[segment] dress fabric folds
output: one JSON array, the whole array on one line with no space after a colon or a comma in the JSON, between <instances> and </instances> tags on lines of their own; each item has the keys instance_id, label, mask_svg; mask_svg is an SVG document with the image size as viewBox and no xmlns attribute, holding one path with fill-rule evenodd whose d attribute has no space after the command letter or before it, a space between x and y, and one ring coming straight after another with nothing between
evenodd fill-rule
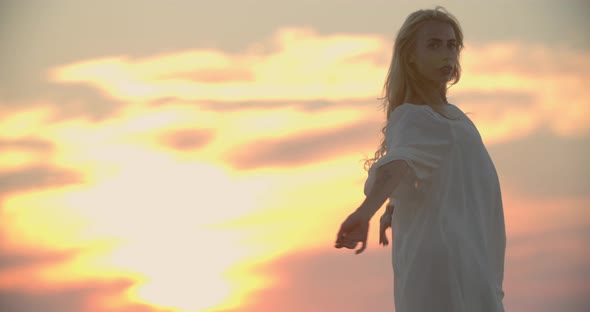
<instances>
[{"instance_id":1,"label":"dress fabric folds","mask_svg":"<svg viewBox=\"0 0 590 312\"><path fill-rule=\"evenodd\" d=\"M376 169L394 160L405 160L411 169L391 195L390 200L395 206L392 222L392 263L394 274L394 297L396 312L429 312L438 311L461 312L503 312L503 280L506 239L502 198L498 176L494 165L473 122L455 105L447 104L442 108L445 115L460 118L453 120L443 117L429 106L405 103L395 108L390 117L386 130L386 154L371 165L363 192L368 195L374 183Z\"/></svg>"}]
</instances>

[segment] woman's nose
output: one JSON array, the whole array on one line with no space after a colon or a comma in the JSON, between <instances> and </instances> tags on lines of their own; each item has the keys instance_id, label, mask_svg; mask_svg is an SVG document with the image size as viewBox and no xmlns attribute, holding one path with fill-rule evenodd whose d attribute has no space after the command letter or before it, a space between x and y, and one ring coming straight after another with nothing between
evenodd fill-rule
<instances>
[{"instance_id":1,"label":"woman's nose","mask_svg":"<svg viewBox=\"0 0 590 312\"><path fill-rule=\"evenodd\" d=\"M457 55L457 51L455 47L451 46L452 47L447 47L447 49L445 49L445 53L444 51L446 57L451 59L454 60L455 60Z\"/></svg>"}]
</instances>

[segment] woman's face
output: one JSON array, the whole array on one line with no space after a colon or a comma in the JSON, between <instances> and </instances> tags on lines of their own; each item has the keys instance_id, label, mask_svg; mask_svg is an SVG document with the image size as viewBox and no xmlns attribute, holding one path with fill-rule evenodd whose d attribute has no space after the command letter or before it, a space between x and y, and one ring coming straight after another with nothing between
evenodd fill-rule
<instances>
[{"instance_id":1,"label":"woman's face","mask_svg":"<svg viewBox=\"0 0 590 312\"><path fill-rule=\"evenodd\" d=\"M414 54L410 56L410 61L416 68L421 76L432 83L436 86L447 83L450 79L451 75L455 70L458 52L456 39L454 31L451 25L436 21L429 21L420 27L417 32L416 42Z\"/></svg>"}]
</instances>

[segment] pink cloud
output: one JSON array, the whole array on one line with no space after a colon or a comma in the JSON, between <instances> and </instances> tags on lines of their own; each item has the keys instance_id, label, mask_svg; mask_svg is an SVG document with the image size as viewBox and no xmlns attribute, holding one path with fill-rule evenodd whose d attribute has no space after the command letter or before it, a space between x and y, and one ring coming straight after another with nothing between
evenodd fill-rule
<instances>
[{"instance_id":1,"label":"pink cloud","mask_svg":"<svg viewBox=\"0 0 590 312\"><path fill-rule=\"evenodd\" d=\"M163 312L172 310L161 309L144 304L130 303L125 303L114 306L106 302L121 300L122 294L133 284L124 280L115 280L113 281L93 281L83 282L77 285L65 288L57 288L53 290L35 291L25 291L10 289L6 289L0 290L0 301L2 304L2 311L7 312L36 312L40 311L49 312L63 312L67 311L78 312L100 312L104 311L117 312Z\"/></svg>"},{"instance_id":2,"label":"pink cloud","mask_svg":"<svg viewBox=\"0 0 590 312\"><path fill-rule=\"evenodd\" d=\"M362 121L336 129L323 129L316 131L299 134L288 137L277 139L255 141L245 146L232 147L233 152L229 162L239 169L249 169L261 167L288 166L296 166L316 162L365 149L376 149L380 133L380 124L375 120L360 120Z\"/></svg>"},{"instance_id":3,"label":"pink cloud","mask_svg":"<svg viewBox=\"0 0 590 312\"><path fill-rule=\"evenodd\" d=\"M82 174L72 170L46 166L31 166L26 168L0 171L0 195L6 196L8 194L23 192L38 189L44 189L82 183L83 181Z\"/></svg>"},{"instance_id":4,"label":"pink cloud","mask_svg":"<svg viewBox=\"0 0 590 312\"><path fill-rule=\"evenodd\" d=\"M190 151L198 149L204 146L208 143L213 139L213 133L212 131L196 129L186 129L184 130L178 130L167 133L162 136L162 140L163 144L173 149Z\"/></svg>"}]
</instances>

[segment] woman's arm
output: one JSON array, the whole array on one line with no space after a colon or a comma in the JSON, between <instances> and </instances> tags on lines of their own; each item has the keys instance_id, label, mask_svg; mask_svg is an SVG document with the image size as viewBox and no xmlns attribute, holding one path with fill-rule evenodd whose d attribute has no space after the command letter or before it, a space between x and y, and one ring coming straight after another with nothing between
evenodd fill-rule
<instances>
[{"instance_id":1,"label":"woman's arm","mask_svg":"<svg viewBox=\"0 0 590 312\"><path fill-rule=\"evenodd\" d=\"M409 167L405 160L394 160L376 169L376 177L374 185L368 195L360 206L357 211L365 220L369 221L376 212L391 195L409 169Z\"/></svg>"}]
</instances>

